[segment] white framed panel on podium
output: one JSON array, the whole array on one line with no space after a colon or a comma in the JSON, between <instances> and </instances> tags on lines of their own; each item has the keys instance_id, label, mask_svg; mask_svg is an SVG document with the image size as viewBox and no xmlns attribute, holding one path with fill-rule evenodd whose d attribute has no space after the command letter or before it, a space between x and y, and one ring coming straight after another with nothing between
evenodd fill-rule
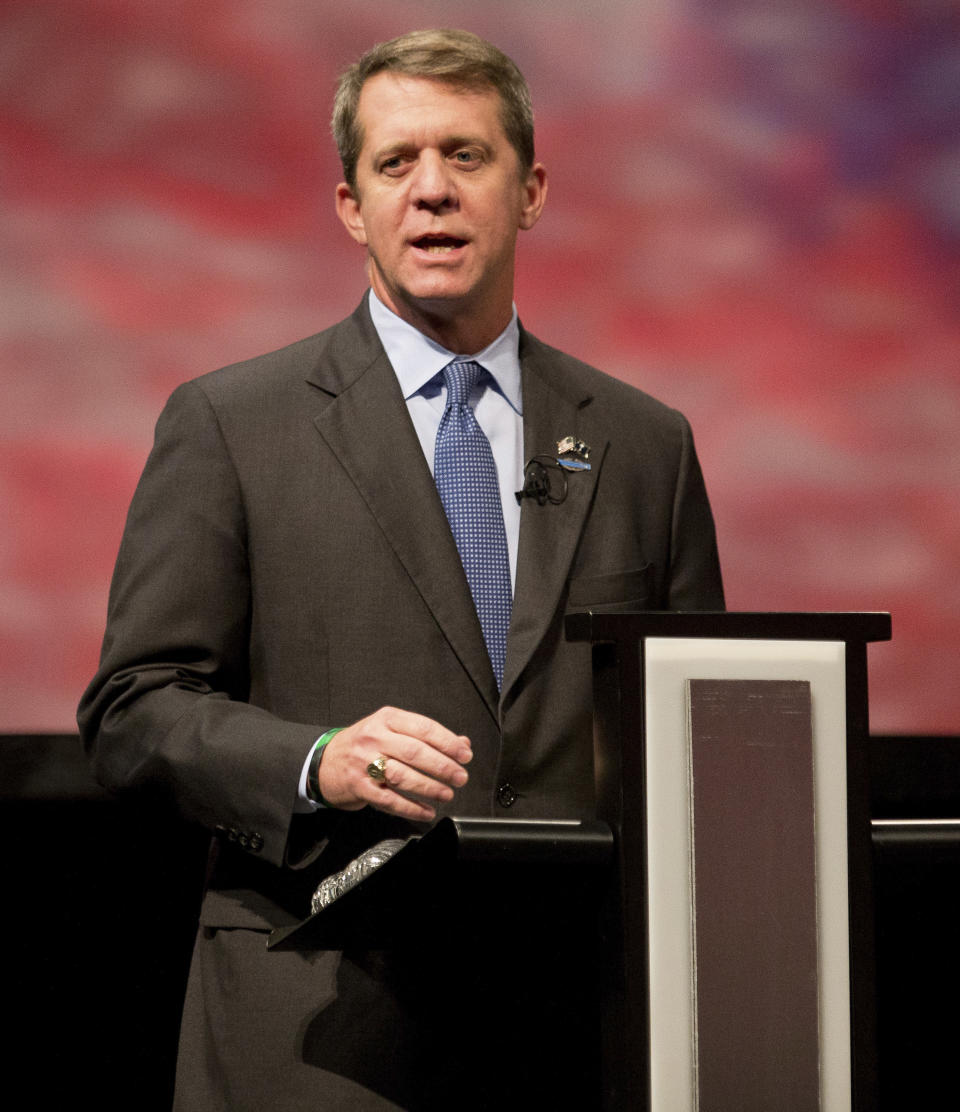
<instances>
[{"instance_id":1,"label":"white framed panel on podium","mask_svg":"<svg viewBox=\"0 0 960 1112\"><path fill-rule=\"evenodd\" d=\"M687 1112L710 1108L797 1112L817 1108L848 1112L851 1099L845 675L845 644L835 642L652 637L644 640L647 840L651 1107ZM700 983L713 973L702 964L719 954L725 966L719 981L727 988L722 1009ZM696 720L696 685L717 703L712 729L702 730ZM717 762L695 757L697 747L722 747L730 771L716 773ZM725 948L698 946L698 920L729 943ZM767 1056L757 1027L767 1030ZM808 859L810 868L796 868L796 858ZM802 891L780 893L791 882ZM705 895L710 882L721 891ZM727 715L725 730L714 724Z\"/></svg>"},{"instance_id":2,"label":"white framed panel on podium","mask_svg":"<svg viewBox=\"0 0 960 1112\"><path fill-rule=\"evenodd\" d=\"M876 1105L876 1027L866 644L891 636L887 614L593 612L568 615L567 636L592 643L597 817L614 831L615 856L602 928L610 957L603 1010L604 1112L872 1112Z\"/></svg>"}]
</instances>

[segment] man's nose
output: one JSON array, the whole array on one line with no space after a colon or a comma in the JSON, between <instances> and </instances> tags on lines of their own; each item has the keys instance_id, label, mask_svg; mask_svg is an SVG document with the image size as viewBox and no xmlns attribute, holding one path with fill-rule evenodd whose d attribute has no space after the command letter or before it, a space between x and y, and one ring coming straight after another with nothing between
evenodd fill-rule
<instances>
[{"instance_id":1,"label":"man's nose","mask_svg":"<svg viewBox=\"0 0 960 1112\"><path fill-rule=\"evenodd\" d=\"M418 160L413 177L411 200L415 205L433 209L454 206L456 202L456 186L446 159L438 152L424 152Z\"/></svg>"}]
</instances>

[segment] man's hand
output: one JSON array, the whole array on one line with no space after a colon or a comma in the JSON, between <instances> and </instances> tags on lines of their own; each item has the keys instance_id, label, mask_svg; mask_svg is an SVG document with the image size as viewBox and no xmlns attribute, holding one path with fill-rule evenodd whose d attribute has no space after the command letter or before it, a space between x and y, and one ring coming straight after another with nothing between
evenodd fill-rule
<instances>
[{"instance_id":1,"label":"man's hand","mask_svg":"<svg viewBox=\"0 0 960 1112\"><path fill-rule=\"evenodd\" d=\"M436 816L434 802L447 803L454 797L454 789L464 786L468 778L464 765L473 758L469 738L453 733L432 718L385 706L368 717L342 730L327 743L319 768L318 785L323 798L330 807L353 810L369 805L388 813L414 821L430 821ZM379 757L386 758L383 780L374 780L367 772L368 765Z\"/></svg>"}]
</instances>

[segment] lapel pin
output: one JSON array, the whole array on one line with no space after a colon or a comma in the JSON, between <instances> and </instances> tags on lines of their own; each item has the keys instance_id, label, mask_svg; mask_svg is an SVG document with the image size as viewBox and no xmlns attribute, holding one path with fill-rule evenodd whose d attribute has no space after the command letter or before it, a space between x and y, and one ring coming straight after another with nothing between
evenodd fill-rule
<instances>
[{"instance_id":1,"label":"lapel pin","mask_svg":"<svg viewBox=\"0 0 960 1112\"><path fill-rule=\"evenodd\" d=\"M592 469L588 460L590 452L589 446L582 440L574 436L566 436L557 441L558 464L567 471L588 471Z\"/></svg>"}]
</instances>

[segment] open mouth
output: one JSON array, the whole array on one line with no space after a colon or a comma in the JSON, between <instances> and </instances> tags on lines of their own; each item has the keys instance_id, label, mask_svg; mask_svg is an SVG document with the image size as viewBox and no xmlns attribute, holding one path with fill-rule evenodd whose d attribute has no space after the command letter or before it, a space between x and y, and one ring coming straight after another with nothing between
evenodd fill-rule
<instances>
[{"instance_id":1,"label":"open mouth","mask_svg":"<svg viewBox=\"0 0 960 1112\"><path fill-rule=\"evenodd\" d=\"M440 235L425 235L413 241L413 246L428 253L439 255L449 253L465 245L467 241L456 237Z\"/></svg>"}]
</instances>

